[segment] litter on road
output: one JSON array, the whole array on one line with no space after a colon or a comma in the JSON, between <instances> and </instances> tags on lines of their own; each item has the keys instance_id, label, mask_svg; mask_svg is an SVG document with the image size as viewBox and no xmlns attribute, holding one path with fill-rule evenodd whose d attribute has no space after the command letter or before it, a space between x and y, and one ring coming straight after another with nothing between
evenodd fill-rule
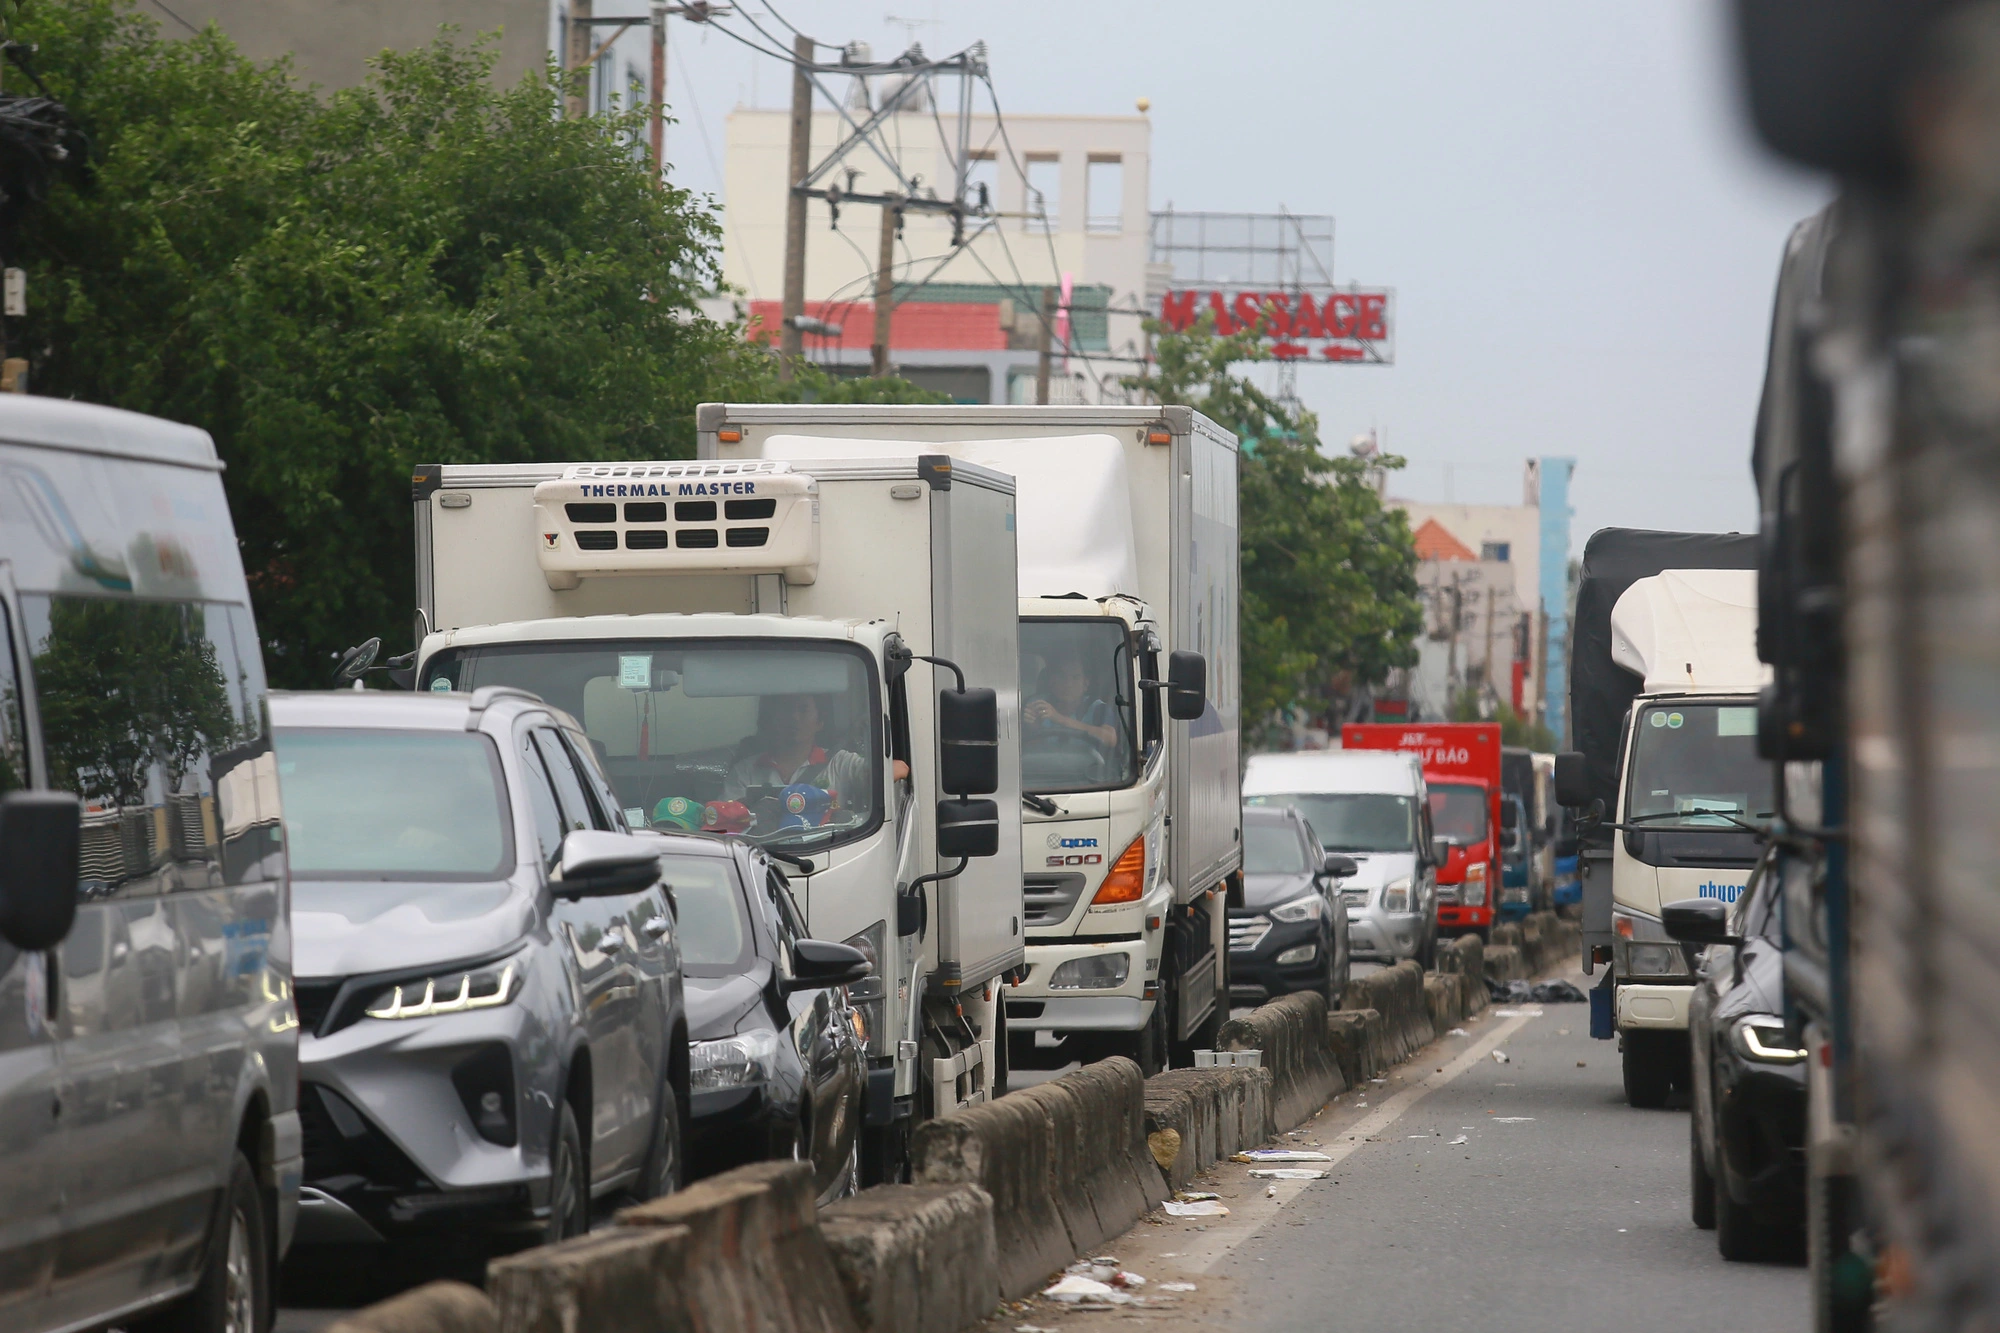
<instances>
[{"instance_id":1,"label":"litter on road","mask_svg":"<svg viewBox=\"0 0 2000 1333\"><path fill-rule=\"evenodd\" d=\"M1183 1203L1176 1201L1168 1201L1162 1206L1170 1216L1181 1217L1196 1217L1227 1216L1231 1210L1214 1200L1200 1200L1195 1202Z\"/></svg>"},{"instance_id":2,"label":"litter on road","mask_svg":"<svg viewBox=\"0 0 2000 1333\"><path fill-rule=\"evenodd\" d=\"M1328 1162L1332 1160L1327 1153L1315 1151L1291 1149L1254 1149L1234 1154L1231 1160L1239 1162L1254 1163L1283 1162Z\"/></svg>"},{"instance_id":3,"label":"litter on road","mask_svg":"<svg viewBox=\"0 0 2000 1333\"><path fill-rule=\"evenodd\" d=\"M1496 1049L1491 1052L1492 1059L1499 1064L1506 1064L1511 1062L1509 1055L1503 1050Z\"/></svg>"},{"instance_id":4,"label":"litter on road","mask_svg":"<svg viewBox=\"0 0 2000 1333\"><path fill-rule=\"evenodd\" d=\"M1270 1169L1253 1169L1248 1174L1253 1178L1272 1180L1317 1180L1324 1179L1329 1175L1327 1171L1302 1168L1274 1168Z\"/></svg>"},{"instance_id":5,"label":"litter on road","mask_svg":"<svg viewBox=\"0 0 2000 1333\"><path fill-rule=\"evenodd\" d=\"M1189 1282L1170 1282L1161 1284L1160 1290L1164 1292L1192 1292L1197 1290L1197 1285Z\"/></svg>"},{"instance_id":6,"label":"litter on road","mask_svg":"<svg viewBox=\"0 0 2000 1333\"><path fill-rule=\"evenodd\" d=\"M1495 1117L1492 1123L1524 1123L1533 1121L1536 1117L1514 1116L1507 1117Z\"/></svg>"},{"instance_id":7,"label":"litter on road","mask_svg":"<svg viewBox=\"0 0 2000 1333\"><path fill-rule=\"evenodd\" d=\"M1539 1008L1502 1008L1494 1010L1494 1016L1502 1018L1529 1017L1542 1017L1544 1011Z\"/></svg>"},{"instance_id":8,"label":"litter on road","mask_svg":"<svg viewBox=\"0 0 2000 1333\"><path fill-rule=\"evenodd\" d=\"M1469 1142L1468 1135L1461 1135L1451 1140L1449 1146L1454 1146L1463 1145Z\"/></svg>"}]
</instances>

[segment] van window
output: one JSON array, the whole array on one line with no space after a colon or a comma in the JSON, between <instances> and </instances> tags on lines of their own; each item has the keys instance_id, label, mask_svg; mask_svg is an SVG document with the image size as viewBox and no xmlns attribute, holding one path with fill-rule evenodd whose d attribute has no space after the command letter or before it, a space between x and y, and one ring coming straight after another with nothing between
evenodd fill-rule
<instances>
[{"instance_id":1,"label":"van window","mask_svg":"<svg viewBox=\"0 0 2000 1333\"><path fill-rule=\"evenodd\" d=\"M1297 794L1266 794L1247 797L1244 804L1255 807L1289 807L1297 810L1310 825L1326 850L1344 853L1408 852L1413 844L1415 803L1412 797L1380 793Z\"/></svg>"},{"instance_id":2,"label":"van window","mask_svg":"<svg viewBox=\"0 0 2000 1333\"><path fill-rule=\"evenodd\" d=\"M246 609L215 603L58 595L23 595L21 601L29 666L34 680L50 788L75 792L84 802L79 893L91 898L213 887L272 876L277 868L279 807L275 766L262 726L264 687L261 659Z\"/></svg>"}]
</instances>

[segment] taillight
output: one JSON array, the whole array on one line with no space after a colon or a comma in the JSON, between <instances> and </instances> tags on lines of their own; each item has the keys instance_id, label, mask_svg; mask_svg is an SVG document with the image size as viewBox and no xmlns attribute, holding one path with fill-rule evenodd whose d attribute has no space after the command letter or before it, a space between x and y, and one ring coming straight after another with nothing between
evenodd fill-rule
<instances>
[{"instance_id":1,"label":"taillight","mask_svg":"<svg viewBox=\"0 0 2000 1333\"><path fill-rule=\"evenodd\" d=\"M1093 899L1093 905L1104 905L1137 902L1144 896L1145 862L1145 839L1143 834L1137 838L1119 855Z\"/></svg>"}]
</instances>

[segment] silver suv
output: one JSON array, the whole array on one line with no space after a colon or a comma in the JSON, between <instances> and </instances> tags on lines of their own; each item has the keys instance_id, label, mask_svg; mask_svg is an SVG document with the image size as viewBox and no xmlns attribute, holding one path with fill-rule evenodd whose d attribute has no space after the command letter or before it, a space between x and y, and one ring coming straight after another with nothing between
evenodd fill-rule
<instances>
[{"instance_id":1,"label":"silver suv","mask_svg":"<svg viewBox=\"0 0 2000 1333\"><path fill-rule=\"evenodd\" d=\"M364 1242L469 1231L557 1240L587 1229L591 1200L617 1191L650 1198L678 1185L688 1088L688 1042L673 909L659 876L667 838L629 831L589 743L574 720L523 691L493 686L474 693L341 692L273 695L272 711L293 883L304 1160L299 1242Z\"/></svg>"}]
</instances>

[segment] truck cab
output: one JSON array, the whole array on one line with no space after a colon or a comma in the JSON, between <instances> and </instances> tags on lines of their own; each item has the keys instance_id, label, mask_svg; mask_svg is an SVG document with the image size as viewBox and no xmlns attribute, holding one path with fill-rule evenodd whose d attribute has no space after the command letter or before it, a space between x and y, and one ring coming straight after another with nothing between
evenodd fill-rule
<instances>
[{"instance_id":1,"label":"truck cab","mask_svg":"<svg viewBox=\"0 0 2000 1333\"><path fill-rule=\"evenodd\" d=\"M1437 918L1440 935L1475 933L1489 938L1502 868L1501 748L1499 723L1348 723L1342 727L1342 744L1345 749L1386 749L1413 752L1422 758L1433 837L1445 846L1436 871Z\"/></svg>"},{"instance_id":2,"label":"truck cab","mask_svg":"<svg viewBox=\"0 0 2000 1333\"><path fill-rule=\"evenodd\" d=\"M876 1181L900 1175L912 1124L994 1095L1001 1075L998 980L1021 965L1025 943L1020 871L1019 674L1014 627L1014 498L1011 478L937 455L818 461L810 472L781 461L424 468L416 483L420 607L428 627L417 661L417 688L466 690L497 683L528 689L580 719L632 826L751 840L784 866L812 934L861 949L876 971L850 991L866 1027L869 1065L863 1173Z\"/></svg>"}]
</instances>

